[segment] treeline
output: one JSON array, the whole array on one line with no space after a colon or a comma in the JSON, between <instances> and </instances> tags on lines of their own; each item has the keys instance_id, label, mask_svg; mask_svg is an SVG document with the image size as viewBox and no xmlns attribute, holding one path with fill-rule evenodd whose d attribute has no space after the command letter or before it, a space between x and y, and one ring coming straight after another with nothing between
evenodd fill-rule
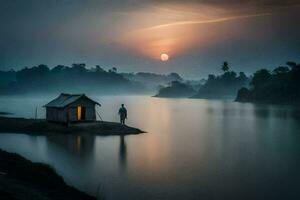
<instances>
[{"instance_id":1,"label":"treeline","mask_svg":"<svg viewBox=\"0 0 300 200\"><path fill-rule=\"evenodd\" d=\"M176 73L164 74L159 74L142 72L134 73L119 73L116 67L106 70L98 65L92 67L88 67L83 63L78 63L70 66L58 65L51 69L46 65L42 64L37 66L27 67L17 71L12 70L8 71L0 71L0 94L25 94L48 93L57 93L61 92L78 93L114 94L153 94L162 85L167 85L167 83L174 81L181 81L183 80L180 75Z\"/></svg>"},{"instance_id":2,"label":"treeline","mask_svg":"<svg viewBox=\"0 0 300 200\"><path fill-rule=\"evenodd\" d=\"M150 93L157 92L158 89L169 84L174 81L178 81L182 83L183 79L180 75L176 73L162 74L151 73L145 72L140 72L136 73L122 73L123 76L129 80L136 82L142 83L145 87L146 90L152 92Z\"/></svg>"},{"instance_id":3,"label":"treeline","mask_svg":"<svg viewBox=\"0 0 300 200\"><path fill-rule=\"evenodd\" d=\"M169 86L163 87L160 89L157 95L154 96L157 97L163 97L174 98L185 97L189 97L195 94L196 92L196 91L189 83L185 83L178 81L172 81Z\"/></svg>"},{"instance_id":4,"label":"treeline","mask_svg":"<svg viewBox=\"0 0 300 200\"><path fill-rule=\"evenodd\" d=\"M201 87L197 93L193 98L230 98L235 96L237 92L241 87L245 86L249 83L250 79L246 76L244 72L239 72L239 76L235 71L231 71L228 62L224 62L221 68L223 72L223 74L217 76L212 74L209 75L206 83Z\"/></svg>"},{"instance_id":5,"label":"treeline","mask_svg":"<svg viewBox=\"0 0 300 200\"><path fill-rule=\"evenodd\" d=\"M276 68L272 71L266 69L262 69L255 72L248 88L244 87L239 90L235 101L244 102L255 102L272 103L295 104L299 104L300 98L300 64L293 62L287 62L285 66L280 66Z\"/></svg>"},{"instance_id":6,"label":"treeline","mask_svg":"<svg viewBox=\"0 0 300 200\"><path fill-rule=\"evenodd\" d=\"M237 92L241 87L245 86L249 83L250 79L243 73L245 72L240 72L238 76L236 72L230 70L228 62L224 62L221 68L224 74L216 75L210 74L205 82L201 84L200 81L198 85L194 85L190 82L172 82L169 86L161 88L156 96L159 97L181 97L202 98L213 98L217 99L224 98L234 98Z\"/></svg>"},{"instance_id":7,"label":"treeline","mask_svg":"<svg viewBox=\"0 0 300 200\"><path fill-rule=\"evenodd\" d=\"M106 71L98 65L87 70L85 63L80 63L78 64L72 64L72 66L58 65L51 69L46 65L41 64L41 65L30 67L31 68L26 67L18 71L14 71L0 72L0 79L2 80L0 83L0 94L21 94L44 93L56 93L60 92L81 93L113 94L132 93L137 93L142 92L144 88L142 85L124 78L121 74L117 73L117 69L113 68Z\"/></svg>"}]
</instances>

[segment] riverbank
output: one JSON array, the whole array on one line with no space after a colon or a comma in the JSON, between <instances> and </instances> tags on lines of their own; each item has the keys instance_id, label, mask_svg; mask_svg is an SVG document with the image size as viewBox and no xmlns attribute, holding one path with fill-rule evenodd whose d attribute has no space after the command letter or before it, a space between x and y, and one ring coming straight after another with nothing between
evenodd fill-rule
<instances>
[{"instance_id":1,"label":"riverbank","mask_svg":"<svg viewBox=\"0 0 300 200\"><path fill-rule=\"evenodd\" d=\"M121 123L99 121L95 122L77 123L73 123L68 125L48 122L43 119L31 119L21 118L5 117L1 116L0 119L0 133L10 133L8 132L17 133L24 133L29 134L42 135L51 133L66 134L90 134L106 136L111 135L125 135L145 133L142 130L124 125L119 124Z\"/></svg>"},{"instance_id":2,"label":"riverbank","mask_svg":"<svg viewBox=\"0 0 300 200\"><path fill-rule=\"evenodd\" d=\"M13 113L5 112L0 111L0 115L11 115Z\"/></svg>"},{"instance_id":3,"label":"riverbank","mask_svg":"<svg viewBox=\"0 0 300 200\"><path fill-rule=\"evenodd\" d=\"M16 154L6 152L0 149L0 199L8 199L25 200L29 199L36 200L55 200L59 199L88 200L96 200L96 198L79 191L73 187L67 185L64 181L62 177L58 175L50 166L44 164L38 163L34 163Z\"/></svg>"}]
</instances>

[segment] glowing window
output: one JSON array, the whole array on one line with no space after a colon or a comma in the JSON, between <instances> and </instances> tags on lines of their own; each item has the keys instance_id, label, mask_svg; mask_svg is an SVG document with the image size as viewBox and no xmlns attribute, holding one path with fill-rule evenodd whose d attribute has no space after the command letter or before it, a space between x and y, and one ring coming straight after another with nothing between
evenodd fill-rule
<instances>
[{"instance_id":1,"label":"glowing window","mask_svg":"<svg viewBox=\"0 0 300 200\"><path fill-rule=\"evenodd\" d=\"M77 108L77 120L81 120L82 118L82 108L83 107L79 106Z\"/></svg>"}]
</instances>

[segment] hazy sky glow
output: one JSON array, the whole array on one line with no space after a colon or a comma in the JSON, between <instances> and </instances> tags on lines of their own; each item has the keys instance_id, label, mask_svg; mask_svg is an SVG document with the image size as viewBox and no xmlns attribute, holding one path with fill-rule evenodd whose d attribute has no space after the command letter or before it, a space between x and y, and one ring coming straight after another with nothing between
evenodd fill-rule
<instances>
[{"instance_id":1,"label":"hazy sky glow","mask_svg":"<svg viewBox=\"0 0 300 200\"><path fill-rule=\"evenodd\" d=\"M0 69L17 68L45 63L50 66L60 64L70 64L76 62L85 62L90 65L99 64L105 68L116 67L121 71L149 71L163 73L171 71L178 72L189 78L205 77L208 73L213 73L218 71L223 60L229 61L237 71L243 70L249 73L261 67L273 67L284 63L288 60L299 61L300 57L300 6L300 0L283 1L275 0L230 0L226 1L216 0L193 0L184 2L173 0L152 1L148 0L125 0L121 1L105 0L96 1L88 0L83 1L75 0L54 0L50 1L38 0L2 0L0 11L1 20L0 41ZM162 53L168 54L170 59L166 62L162 62L160 57Z\"/></svg>"}]
</instances>

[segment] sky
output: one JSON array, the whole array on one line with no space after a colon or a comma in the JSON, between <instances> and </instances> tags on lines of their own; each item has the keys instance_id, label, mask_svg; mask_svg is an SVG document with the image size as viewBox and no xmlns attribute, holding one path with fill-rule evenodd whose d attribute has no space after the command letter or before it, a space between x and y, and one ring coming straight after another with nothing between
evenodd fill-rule
<instances>
[{"instance_id":1,"label":"sky","mask_svg":"<svg viewBox=\"0 0 300 200\"><path fill-rule=\"evenodd\" d=\"M0 70L19 69L25 66L32 66L40 64L46 64L50 67L60 64L85 63L89 66L99 65L106 69L114 67L123 72L137 72L142 71L160 73L176 72L190 79L197 79L205 77L211 73L221 73L220 69L223 61L228 61L231 68L236 71L243 71L249 74L261 68L273 68L280 65L284 65L286 61L295 61L300 62L300 0L184 0L89 0L0 0ZM162 54L167 54L170 58L166 61L160 60Z\"/></svg>"}]
</instances>

